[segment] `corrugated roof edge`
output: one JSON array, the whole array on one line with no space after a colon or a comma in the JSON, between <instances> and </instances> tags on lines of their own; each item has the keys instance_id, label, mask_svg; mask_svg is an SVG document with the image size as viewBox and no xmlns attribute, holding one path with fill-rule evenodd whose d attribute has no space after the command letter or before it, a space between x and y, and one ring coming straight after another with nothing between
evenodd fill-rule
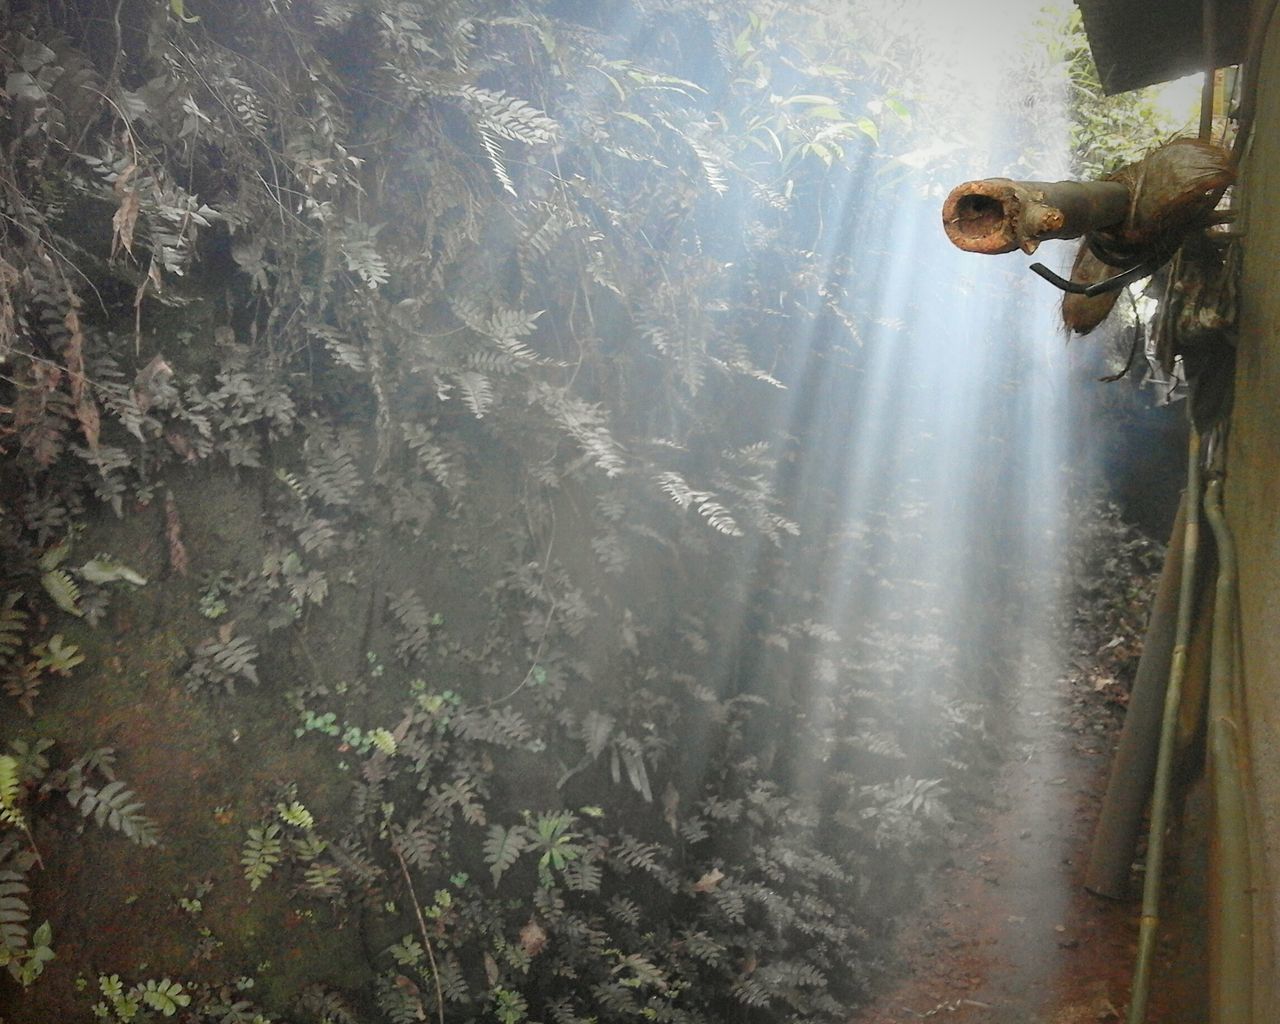
<instances>
[{"instance_id":1,"label":"corrugated roof edge","mask_svg":"<svg viewBox=\"0 0 1280 1024\"><path fill-rule=\"evenodd\" d=\"M1169 0L1155 8L1146 0L1076 0L1082 12L1085 30L1104 90L1108 96L1176 78L1203 69L1203 47L1201 39L1202 0ZM1241 62L1246 52L1250 0L1216 0L1217 41L1214 58L1217 67Z\"/></svg>"}]
</instances>

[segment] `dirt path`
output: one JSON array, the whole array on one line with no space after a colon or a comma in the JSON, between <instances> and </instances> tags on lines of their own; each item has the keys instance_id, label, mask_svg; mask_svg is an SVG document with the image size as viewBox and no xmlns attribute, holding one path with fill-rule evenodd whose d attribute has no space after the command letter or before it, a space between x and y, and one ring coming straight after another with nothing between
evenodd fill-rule
<instances>
[{"instance_id":1,"label":"dirt path","mask_svg":"<svg viewBox=\"0 0 1280 1024\"><path fill-rule=\"evenodd\" d=\"M1081 671L1059 679L1029 670L1015 686L1010 754L996 782L996 805L932 880L922 911L903 928L897 959L903 975L851 1024L909 1024L923 1020L960 1024L1084 1024L1123 1019L1136 949L1138 903L1105 901L1083 890L1082 880L1119 718ZM1164 938L1157 966L1158 983L1148 1018L1154 1022L1197 1020L1195 981L1178 961L1186 957L1180 941Z\"/></svg>"}]
</instances>

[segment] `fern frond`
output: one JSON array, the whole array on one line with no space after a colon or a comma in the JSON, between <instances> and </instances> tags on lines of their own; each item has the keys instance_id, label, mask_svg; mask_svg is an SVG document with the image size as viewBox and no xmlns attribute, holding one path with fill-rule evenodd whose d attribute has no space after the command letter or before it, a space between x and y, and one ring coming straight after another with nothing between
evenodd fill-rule
<instances>
[{"instance_id":1,"label":"fern frond","mask_svg":"<svg viewBox=\"0 0 1280 1024\"><path fill-rule=\"evenodd\" d=\"M584 858L580 858L566 864L562 870L562 874L566 887L572 891L585 892L600 892L603 880L603 870L601 862Z\"/></svg>"},{"instance_id":2,"label":"fern frond","mask_svg":"<svg viewBox=\"0 0 1280 1024\"><path fill-rule=\"evenodd\" d=\"M283 803L277 804L277 813L282 821L305 832L309 832L314 829L315 825L314 817L306 806L299 801L294 800L287 804Z\"/></svg>"},{"instance_id":3,"label":"fern frond","mask_svg":"<svg viewBox=\"0 0 1280 1024\"><path fill-rule=\"evenodd\" d=\"M687 483L681 475L673 471L665 471L654 477L660 488L680 507L684 509L694 506L713 528L727 536L736 537L743 536L743 532L731 514L717 499L711 492L695 490Z\"/></svg>"},{"instance_id":4,"label":"fern frond","mask_svg":"<svg viewBox=\"0 0 1280 1024\"><path fill-rule=\"evenodd\" d=\"M78 586L66 571L58 568L42 573L41 585L59 608L77 617L83 617L79 604L81 594Z\"/></svg>"},{"instance_id":5,"label":"fern frond","mask_svg":"<svg viewBox=\"0 0 1280 1024\"><path fill-rule=\"evenodd\" d=\"M687 953L697 959L711 966L717 966L725 962L726 958L727 948L704 931L685 933L682 937L681 944Z\"/></svg>"},{"instance_id":6,"label":"fern frond","mask_svg":"<svg viewBox=\"0 0 1280 1024\"><path fill-rule=\"evenodd\" d=\"M708 148L686 136L686 141L697 158L702 169L707 183L719 196L725 194L728 189L728 182L723 166L720 161Z\"/></svg>"},{"instance_id":7,"label":"fern frond","mask_svg":"<svg viewBox=\"0 0 1280 1024\"><path fill-rule=\"evenodd\" d=\"M440 831L419 818L413 818L404 829L393 829L393 844L410 864L421 869L426 869L434 863L441 839Z\"/></svg>"},{"instance_id":8,"label":"fern frond","mask_svg":"<svg viewBox=\"0 0 1280 1024\"><path fill-rule=\"evenodd\" d=\"M102 827L109 827L120 832L133 842L141 846L157 845L159 841L159 829L156 822L141 813L143 804L123 781L116 780L98 789L88 786L70 787L67 793L68 801L86 817L92 815L96 824Z\"/></svg>"},{"instance_id":9,"label":"fern frond","mask_svg":"<svg viewBox=\"0 0 1280 1024\"><path fill-rule=\"evenodd\" d=\"M250 827L242 850L241 861L244 876L252 890L259 888L282 858L282 847L280 826L274 822L264 827Z\"/></svg>"},{"instance_id":10,"label":"fern frond","mask_svg":"<svg viewBox=\"0 0 1280 1024\"><path fill-rule=\"evenodd\" d=\"M348 221L340 241L340 247L348 270L356 274L367 287L376 289L390 280L390 272L385 260L376 247L377 229L358 222Z\"/></svg>"},{"instance_id":11,"label":"fern frond","mask_svg":"<svg viewBox=\"0 0 1280 1024\"><path fill-rule=\"evenodd\" d=\"M3 679L4 692L15 700L28 716L34 716L34 701L39 695L44 679L37 661L30 661L8 667L0 675Z\"/></svg>"},{"instance_id":12,"label":"fern frond","mask_svg":"<svg viewBox=\"0 0 1280 1024\"><path fill-rule=\"evenodd\" d=\"M341 871L336 865L325 863L315 863L308 866L304 874L304 881L308 889L315 895L328 898L332 898L341 892Z\"/></svg>"},{"instance_id":13,"label":"fern frond","mask_svg":"<svg viewBox=\"0 0 1280 1024\"><path fill-rule=\"evenodd\" d=\"M135 987L136 992L147 1007L158 1011L166 1017L173 1016L179 1008L189 1006L192 997L183 991L182 985L167 978L161 980L149 979L141 985Z\"/></svg>"},{"instance_id":14,"label":"fern frond","mask_svg":"<svg viewBox=\"0 0 1280 1024\"><path fill-rule=\"evenodd\" d=\"M186 672L187 689L195 691L210 683L223 686L227 693L234 693L236 680L243 679L255 684L259 682L256 670L256 662L259 652L255 643L244 636L231 636L226 639L213 639L202 642L195 650L193 663Z\"/></svg>"},{"instance_id":15,"label":"fern frond","mask_svg":"<svg viewBox=\"0 0 1280 1024\"><path fill-rule=\"evenodd\" d=\"M632 900L622 896L614 896L608 902L605 909L607 913L616 920L633 928L639 926L641 917L640 907Z\"/></svg>"},{"instance_id":16,"label":"fern frond","mask_svg":"<svg viewBox=\"0 0 1280 1024\"><path fill-rule=\"evenodd\" d=\"M607 427L607 418L599 406L584 401L571 394L567 389L559 388L540 382L535 388L533 393L549 412L556 424L580 446L588 458L609 477L620 475L625 467L622 449Z\"/></svg>"},{"instance_id":17,"label":"fern frond","mask_svg":"<svg viewBox=\"0 0 1280 1024\"><path fill-rule=\"evenodd\" d=\"M638 869L653 874L660 874L664 870L658 862L658 858L664 850L659 844L643 842L623 832L620 838L610 851L611 858L630 869Z\"/></svg>"},{"instance_id":18,"label":"fern frond","mask_svg":"<svg viewBox=\"0 0 1280 1024\"><path fill-rule=\"evenodd\" d=\"M29 891L24 875L12 870L0 869L0 950L9 960L20 959L28 948L28 931L25 924L30 919L30 908L24 897Z\"/></svg>"},{"instance_id":19,"label":"fern frond","mask_svg":"<svg viewBox=\"0 0 1280 1024\"><path fill-rule=\"evenodd\" d=\"M613 716L607 715L592 709L587 712L583 719L581 726L581 734L589 756L595 759L604 751L613 737L615 722Z\"/></svg>"},{"instance_id":20,"label":"fern frond","mask_svg":"<svg viewBox=\"0 0 1280 1024\"><path fill-rule=\"evenodd\" d=\"M486 711L468 710L456 715L451 724L456 734L465 739L495 744L511 749L528 742L532 734L532 728L523 716L514 708L507 706Z\"/></svg>"},{"instance_id":21,"label":"fern frond","mask_svg":"<svg viewBox=\"0 0 1280 1024\"><path fill-rule=\"evenodd\" d=\"M301 482L306 491L325 503L334 506L349 506L364 486L364 482L356 466L354 456L335 432L319 431L307 439L304 451L306 462L306 473Z\"/></svg>"},{"instance_id":22,"label":"fern frond","mask_svg":"<svg viewBox=\"0 0 1280 1024\"><path fill-rule=\"evenodd\" d=\"M481 130L506 139L532 145L544 144L554 140L558 130L556 122L542 111L527 102L497 91L466 85L456 89L455 95L462 99L477 118Z\"/></svg>"},{"instance_id":23,"label":"fern frond","mask_svg":"<svg viewBox=\"0 0 1280 1024\"><path fill-rule=\"evenodd\" d=\"M478 127L478 133L484 150L495 177L504 190L514 197L518 195L505 163L501 142L489 124L483 124Z\"/></svg>"},{"instance_id":24,"label":"fern frond","mask_svg":"<svg viewBox=\"0 0 1280 1024\"><path fill-rule=\"evenodd\" d=\"M422 469L448 491L456 492L461 489L463 482L463 475L454 458L438 443L435 433L428 427L416 423L406 422L401 424L402 434L406 444L413 453Z\"/></svg>"},{"instance_id":25,"label":"fern frond","mask_svg":"<svg viewBox=\"0 0 1280 1024\"><path fill-rule=\"evenodd\" d=\"M21 592L8 592L0 603L0 668L13 662L21 648L29 614L15 606L22 596Z\"/></svg>"},{"instance_id":26,"label":"fern frond","mask_svg":"<svg viewBox=\"0 0 1280 1024\"><path fill-rule=\"evenodd\" d=\"M18 803L21 790L21 778L18 761L9 755L0 755L0 825L8 825L23 829L26 829L26 822Z\"/></svg>"},{"instance_id":27,"label":"fern frond","mask_svg":"<svg viewBox=\"0 0 1280 1024\"><path fill-rule=\"evenodd\" d=\"M476 419L481 419L493 403L494 393L492 382L482 373L468 370L457 374L455 379L462 393L463 400Z\"/></svg>"},{"instance_id":28,"label":"fern frond","mask_svg":"<svg viewBox=\"0 0 1280 1024\"><path fill-rule=\"evenodd\" d=\"M442 619L437 613L432 613L411 589L390 598L389 608L397 624L396 652L405 663L423 659L429 654L436 630Z\"/></svg>"},{"instance_id":29,"label":"fern frond","mask_svg":"<svg viewBox=\"0 0 1280 1024\"><path fill-rule=\"evenodd\" d=\"M36 668L42 671L49 671L61 676L67 676L73 668L84 662L85 658L76 644L66 642L61 634L55 634L47 640L32 649L32 654L37 657Z\"/></svg>"},{"instance_id":30,"label":"fern frond","mask_svg":"<svg viewBox=\"0 0 1280 1024\"><path fill-rule=\"evenodd\" d=\"M490 828L482 848L485 862L490 868L495 888L498 884L503 874L515 863L519 856L529 845L527 828L518 825L508 828L495 823Z\"/></svg>"}]
</instances>

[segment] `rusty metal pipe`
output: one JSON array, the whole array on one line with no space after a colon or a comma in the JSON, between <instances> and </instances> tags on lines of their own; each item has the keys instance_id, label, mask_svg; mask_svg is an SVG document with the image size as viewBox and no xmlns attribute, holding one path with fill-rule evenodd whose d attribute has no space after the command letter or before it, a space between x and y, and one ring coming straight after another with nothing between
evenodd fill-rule
<instances>
[{"instance_id":1,"label":"rusty metal pipe","mask_svg":"<svg viewBox=\"0 0 1280 1024\"><path fill-rule=\"evenodd\" d=\"M1089 182L1022 182L1004 178L990 178L966 182L953 189L943 206L943 227L952 243L966 251L987 254L1007 253L1019 248L1030 255L1044 239L1074 238L1092 230L1117 224L1124 220L1129 208L1130 194L1127 185L1113 181Z\"/></svg>"}]
</instances>

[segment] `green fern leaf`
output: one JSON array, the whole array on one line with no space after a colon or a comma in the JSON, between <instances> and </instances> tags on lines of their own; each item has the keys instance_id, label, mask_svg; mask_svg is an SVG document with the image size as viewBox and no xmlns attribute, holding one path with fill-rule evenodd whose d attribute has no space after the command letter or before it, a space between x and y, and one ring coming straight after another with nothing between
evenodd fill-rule
<instances>
[{"instance_id":1,"label":"green fern leaf","mask_svg":"<svg viewBox=\"0 0 1280 1024\"><path fill-rule=\"evenodd\" d=\"M100 555L82 565L78 571L82 577L92 583L103 584L119 581L127 582L140 587L146 584L146 579L128 566L104 555Z\"/></svg>"},{"instance_id":2,"label":"green fern leaf","mask_svg":"<svg viewBox=\"0 0 1280 1024\"><path fill-rule=\"evenodd\" d=\"M18 805L21 788L21 780L18 760L8 755L0 755L0 824L10 825L20 828L26 828L25 819Z\"/></svg>"},{"instance_id":3,"label":"green fern leaf","mask_svg":"<svg viewBox=\"0 0 1280 1024\"><path fill-rule=\"evenodd\" d=\"M83 614L79 606L80 592L77 585L65 571L57 569L43 573L41 580L42 586L60 609L81 618Z\"/></svg>"},{"instance_id":4,"label":"green fern leaf","mask_svg":"<svg viewBox=\"0 0 1280 1024\"><path fill-rule=\"evenodd\" d=\"M151 978L139 987L138 993L145 1005L160 1012L165 1016L173 1016L179 1008L188 1006L192 998L184 992L181 984L165 978L158 982Z\"/></svg>"},{"instance_id":5,"label":"green fern leaf","mask_svg":"<svg viewBox=\"0 0 1280 1024\"><path fill-rule=\"evenodd\" d=\"M16 603L22 596L20 592L8 592L0 604L0 665L6 664L14 659L21 647L21 641L26 628L27 613L17 608Z\"/></svg>"},{"instance_id":6,"label":"green fern leaf","mask_svg":"<svg viewBox=\"0 0 1280 1024\"><path fill-rule=\"evenodd\" d=\"M310 811L300 802L296 800L287 805L283 803L277 804L277 811L282 821L297 828L307 831L311 831L315 825L314 819Z\"/></svg>"},{"instance_id":7,"label":"green fern leaf","mask_svg":"<svg viewBox=\"0 0 1280 1024\"><path fill-rule=\"evenodd\" d=\"M28 943L28 934L25 922L30 918L30 909L24 897L29 891L22 874L11 870L0 870L0 957L11 962L25 955Z\"/></svg>"},{"instance_id":8,"label":"green fern leaf","mask_svg":"<svg viewBox=\"0 0 1280 1024\"><path fill-rule=\"evenodd\" d=\"M71 546L69 541L65 541L45 551L39 560L38 565L42 572L49 572L57 568L64 561L68 554Z\"/></svg>"},{"instance_id":9,"label":"green fern leaf","mask_svg":"<svg viewBox=\"0 0 1280 1024\"><path fill-rule=\"evenodd\" d=\"M141 846L157 845L159 840L159 829L154 821L141 813L143 804L123 781L117 780L108 783L99 790L87 786L70 789L67 794L69 801L86 817L92 815L97 825L114 829Z\"/></svg>"},{"instance_id":10,"label":"green fern leaf","mask_svg":"<svg viewBox=\"0 0 1280 1024\"><path fill-rule=\"evenodd\" d=\"M279 824L273 823L264 827L250 827L242 852L241 860L244 876L248 882L251 890L259 888L282 858L282 847Z\"/></svg>"},{"instance_id":11,"label":"green fern leaf","mask_svg":"<svg viewBox=\"0 0 1280 1024\"><path fill-rule=\"evenodd\" d=\"M32 652L38 659L36 667L41 670L47 670L63 676L68 675L73 668L84 662L85 658L77 645L66 642L61 634L56 634L45 642L33 648Z\"/></svg>"},{"instance_id":12,"label":"green fern leaf","mask_svg":"<svg viewBox=\"0 0 1280 1024\"><path fill-rule=\"evenodd\" d=\"M514 826L509 829L495 823L490 827L488 835L483 844L484 863L489 864L495 888L503 875L515 863L519 856L529 846L527 830L522 826Z\"/></svg>"}]
</instances>

